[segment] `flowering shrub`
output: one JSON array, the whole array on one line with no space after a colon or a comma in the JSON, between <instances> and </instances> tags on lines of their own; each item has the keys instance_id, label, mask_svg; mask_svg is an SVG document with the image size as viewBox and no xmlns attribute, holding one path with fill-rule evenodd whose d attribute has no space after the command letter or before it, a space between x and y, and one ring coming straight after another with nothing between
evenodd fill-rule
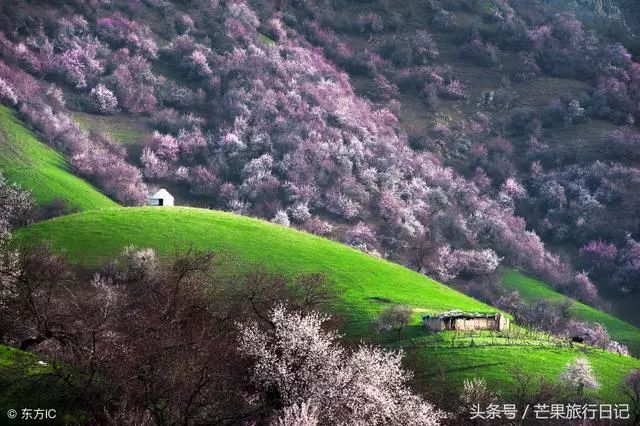
<instances>
[{"instance_id":1,"label":"flowering shrub","mask_svg":"<svg viewBox=\"0 0 640 426\"><path fill-rule=\"evenodd\" d=\"M68 156L71 164L78 173L92 181L108 195L127 205L137 205L146 203L147 193L146 186L142 183L141 171L125 162L125 150L116 143L107 139L95 136L90 138L65 114L61 112L54 112L49 105L33 105L23 104L20 109L21 113L42 133L45 140Z\"/></svg>"},{"instance_id":2,"label":"flowering shrub","mask_svg":"<svg viewBox=\"0 0 640 426\"><path fill-rule=\"evenodd\" d=\"M518 69L516 74L516 78L521 81L525 81L533 79L541 73L541 70L536 61L534 54L530 53L522 52L519 56L519 60Z\"/></svg>"},{"instance_id":3,"label":"flowering shrub","mask_svg":"<svg viewBox=\"0 0 640 426\"><path fill-rule=\"evenodd\" d=\"M598 241L591 241L579 249L580 256L587 266L599 270L604 269L606 270L614 265L616 259L618 254L618 249L614 244L606 243L600 240Z\"/></svg>"},{"instance_id":4,"label":"flowering shrub","mask_svg":"<svg viewBox=\"0 0 640 426\"><path fill-rule=\"evenodd\" d=\"M130 281L143 280L150 283L158 273L159 266L157 257L155 251L149 248L143 249L138 249L133 246L128 246L124 248L122 253L118 259L116 259L117 279L123 281Z\"/></svg>"},{"instance_id":5,"label":"flowering shrub","mask_svg":"<svg viewBox=\"0 0 640 426\"><path fill-rule=\"evenodd\" d=\"M290 221L286 211L280 210L278 210L275 215L272 219L271 222L284 226L290 226Z\"/></svg>"},{"instance_id":6,"label":"flowering shrub","mask_svg":"<svg viewBox=\"0 0 640 426\"><path fill-rule=\"evenodd\" d=\"M463 85L458 80L454 80L449 83L439 88L438 93L443 97L449 99L465 99L464 89Z\"/></svg>"},{"instance_id":7,"label":"flowering shrub","mask_svg":"<svg viewBox=\"0 0 640 426\"><path fill-rule=\"evenodd\" d=\"M140 56L129 57L125 62L118 65L113 74L115 92L122 107L129 112L134 113L142 113L152 111L156 105L156 99L153 92L153 88L156 83L156 78L151 71L149 62Z\"/></svg>"},{"instance_id":8,"label":"flowering shrub","mask_svg":"<svg viewBox=\"0 0 640 426\"><path fill-rule=\"evenodd\" d=\"M191 66L197 74L202 75L200 76L206 77L211 76L213 72L212 71L207 62L207 58L204 52L195 49L189 57L190 61L192 65Z\"/></svg>"},{"instance_id":9,"label":"flowering shrub","mask_svg":"<svg viewBox=\"0 0 640 426\"><path fill-rule=\"evenodd\" d=\"M575 390L580 397L586 389L595 389L599 387L599 385L588 360L582 357L577 357L566 365L559 377L559 380Z\"/></svg>"},{"instance_id":10,"label":"flowering shrub","mask_svg":"<svg viewBox=\"0 0 640 426\"><path fill-rule=\"evenodd\" d=\"M409 390L407 382L411 375L401 368L402 353L389 353L376 348L362 346L349 353L338 345L336 333L323 331L321 327L328 318L316 313L304 315L288 311L282 307L277 307L268 315L273 330L262 331L254 324L241 324L239 343L240 352L252 362L252 379L259 393L256 397L263 399L274 392L283 411L279 424L300 424L292 422L312 416L311 424L326 423L360 423L398 425L406 424L407 419L418 425L437 425L444 414Z\"/></svg>"},{"instance_id":11,"label":"flowering shrub","mask_svg":"<svg viewBox=\"0 0 640 426\"><path fill-rule=\"evenodd\" d=\"M17 102L37 102L41 93L41 86L37 80L30 75L18 68L7 64L0 59L0 76L6 85L4 90L5 96L10 96L11 101L13 98L9 93L13 93ZM10 87L11 91L8 90Z\"/></svg>"},{"instance_id":12,"label":"flowering shrub","mask_svg":"<svg viewBox=\"0 0 640 426\"><path fill-rule=\"evenodd\" d=\"M126 47L149 58L156 58L158 49L152 33L149 28L139 22L128 19L117 13L111 17L99 18L96 23L98 36L110 43L114 49Z\"/></svg>"},{"instance_id":13,"label":"flowering shrub","mask_svg":"<svg viewBox=\"0 0 640 426\"><path fill-rule=\"evenodd\" d=\"M610 340L612 341L608 342L605 348L606 351L617 354L621 356L630 356L630 354L628 348L624 345L616 341Z\"/></svg>"},{"instance_id":14,"label":"flowering shrub","mask_svg":"<svg viewBox=\"0 0 640 426\"><path fill-rule=\"evenodd\" d=\"M360 204L356 201L341 193L334 193L336 192L328 194L326 206L327 210L345 219L351 219L357 217L361 209Z\"/></svg>"},{"instance_id":15,"label":"flowering shrub","mask_svg":"<svg viewBox=\"0 0 640 426\"><path fill-rule=\"evenodd\" d=\"M57 55L54 61L53 70L63 75L66 81L79 89L83 89L87 87L101 75L104 71L104 62L97 58L98 51L101 47L100 43L94 39L87 38L78 41L76 46Z\"/></svg>"},{"instance_id":16,"label":"flowering shrub","mask_svg":"<svg viewBox=\"0 0 640 426\"><path fill-rule=\"evenodd\" d=\"M619 254L618 261L619 269L615 276L615 281L619 289L624 293L629 293L638 291L638 278L640 278L640 243L629 236L627 236L625 243Z\"/></svg>"},{"instance_id":17,"label":"flowering shrub","mask_svg":"<svg viewBox=\"0 0 640 426\"><path fill-rule=\"evenodd\" d=\"M331 233L333 229L333 226L326 222L320 219L316 216L309 219L304 225L305 230L311 233L316 235L325 236Z\"/></svg>"},{"instance_id":18,"label":"flowering shrub","mask_svg":"<svg viewBox=\"0 0 640 426\"><path fill-rule=\"evenodd\" d=\"M19 185L8 182L4 175L0 171L0 244L5 242L9 232L15 227L27 224L30 220L35 203L30 193L22 189Z\"/></svg>"},{"instance_id":19,"label":"flowering shrub","mask_svg":"<svg viewBox=\"0 0 640 426\"><path fill-rule=\"evenodd\" d=\"M575 294L577 298L578 298L592 304L597 301L597 296L598 294L597 289L591 281L586 273L582 272L575 275L573 282L573 284L569 290Z\"/></svg>"},{"instance_id":20,"label":"flowering shrub","mask_svg":"<svg viewBox=\"0 0 640 426\"><path fill-rule=\"evenodd\" d=\"M16 105L18 102L18 98L14 91L12 86L8 82L1 78L0 79L0 99L3 103L7 103L10 105Z\"/></svg>"},{"instance_id":21,"label":"flowering shrub","mask_svg":"<svg viewBox=\"0 0 640 426\"><path fill-rule=\"evenodd\" d=\"M142 164L145 177L153 179L163 178L167 176L169 172L169 168L167 163L160 160L156 154L148 148L144 148L140 160Z\"/></svg>"},{"instance_id":22,"label":"flowering shrub","mask_svg":"<svg viewBox=\"0 0 640 426\"><path fill-rule=\"evenodd\" d=\"M91 105L94 111L103 114L112 114L117 111L118 101L114 94L107 88L103 84L99 84L92 89L89 96Z\"/></svg>"},{"instance_id":23,"label":"flowering shrub","mask_svg":"<svg viewBox=\"0 0 640 426\"><path fill-rule=\"evenodd\" d=\"M432 263L428 268L439 277L442 281L449 281L455 278L460 274L477 275L490 274L499 266L500 259L493 250L489 249L481 250L452 250L450 246L445 245L438 248L437 254Z\"/></svg>"},{"instance_id":24,"label":"flowering shrub","mask_svg":"<svg viewBox=\"0 0 640 426\"><path fill-rule=\"evenodd\" d=\"M377 255L377 237L374 231L369 226L362 222L359 222L358 224L348 230L345 236L345 243L358 249L371 254Z\"/></svg>"},{"instance_id":25,"label":"flowering shrub","mask_svg":"<svg viewBox=\"0 0 640 426\"><path fill-rule=\"evenodd\" d=\"M288 210L288 213L292 220L298 223L306 222L311 218L311 214L308 207L307 203L298 202L290 207Z\"/></svg>"}]
</instances>

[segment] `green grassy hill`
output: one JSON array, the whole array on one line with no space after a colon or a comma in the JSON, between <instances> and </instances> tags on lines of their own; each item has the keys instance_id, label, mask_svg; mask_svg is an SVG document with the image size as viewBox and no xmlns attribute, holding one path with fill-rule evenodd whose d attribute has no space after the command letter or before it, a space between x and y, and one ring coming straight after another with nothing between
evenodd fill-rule
<instances>
[{"instance_id":1,"label":"green grassy hill","mask_svg":"<svg viewBox=\"0 0 640 426\"><path fill-rule=\"evenodd\" d=\"M640 353L640 330L632 325L625 322L609 314L577 301L573 301L573 305L570 311L579 319L586 322L599 323L606 327L611 337L616 340L628 346L632 352L636 354ZM560 302L568 298L557 292L545 283L534 278L529 277L516 270L509 269L504 272L503 277L504 286L508 289L513 290L517 290L524 302L528 303L542 299L552 302Z\"/></svg>"},{"instance_id":2,"label":"green grassy hill","mask_svg":"<svg viewBox=\"0 0 640 426\"><path fill-rule=\"evenodd\" d=\"M19 121L11 109L0 105L0 169L9 181L18 183L24 188L31 191L36 201L40 204L46 204L56 197L67 201L70 208L82 211L86 210L116 207L117 204L88 183L70 172L69 167L63 156L39 141L36 136Z\"/></svg>"},{"instance_id":3,"label":"green grassy hill","mask_svg":"<svg viewBox=\"0 0 640 426\"><path fill-rule=\"evenodd\" d=\"M252 265L262 265L286 273L323 271L340 287L340 311L346 316L355 334L365 333L368 322L388 303L403 303L416 307L416 319L421 312L439 312L452 309L490 311L494 309L439 283L396 264L368 256L347 246L263 221L222 212L188 208L119 208L93 213L72 215L33 225L19 233L30 241L49 240L54 248L62 249L72 258L87 266L92 266L121 252L124 246L131 244L141 247L153 247L159 254L170 255L176 247L192 245L197 248L212 250L219 254L220 262L224 268L246 268Z\"/></svg>"},{"instance_id":4,"label":"green grassy hill","mask_svg":"<svg viewBox=\"0 0 640 426\"><path fill-rule=\"evenodd\" d=\"M428 383L443 381L459 386L465 377L484 377L507 396L515 384L510 377L510 368L520 367L534 374L543 374L552 379L559 374L564 364L576 356L584 354L585 348L556 348L554 342L539 342L525 346L508 346L504 339L479 335L474 338L474 346L469 346L459 337L454 348L444 342L455 338L452 332L439 334L435 342L418 326L420 313L453 309L492 311L490 307L437 282L393 263L374 258L337 243L262 221L221 212L186 208L120 208L71 215L36 224L19 231L19 237L30 242L49 240L55 249L66 252L76 262L89 266L118 253L128 244L155 248L161 255L169 255L176 246L192 245L197 248L213 250L217 253L221 269L236 272L258 264L287 273L310 271L323 271L340 289L335 311L345 318L344 333L356 341L368 337L370 325L376 314L388 303L404 303L414 308L415 324L406 331L399 342L390 336L374 336L382 343L394 346L401 345L408 352L407 359L417 362L416 371L418 378ZM618 389L619 380L632 368L640 368L640 361L634 358L623 357L590 349L585 354L591 360L602 386L598 393L604 399L618 402L622 398ZM479 346L484 340L495 340L494 346Z\"/></svg>"}]
</instances>

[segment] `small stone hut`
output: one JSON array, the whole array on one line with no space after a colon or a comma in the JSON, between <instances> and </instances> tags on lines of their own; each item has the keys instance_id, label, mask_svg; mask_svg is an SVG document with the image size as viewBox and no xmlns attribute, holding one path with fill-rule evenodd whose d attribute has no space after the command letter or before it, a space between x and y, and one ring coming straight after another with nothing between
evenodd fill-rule
<instances>
[{"instance_id":1,"label":"small stone hut","mask_svg":"<svg viewBox=\"0 0 640 426\"><path fill-rule=\"evenodd\" d=\"M509 319L504 315L500 313L472 313L455 310L442 313L434 316L426 315L422 317L424 327L431 331L438 331L453 330L464 331L487 330L502 331L509 328Z\"/></svg>"}]
</instances>

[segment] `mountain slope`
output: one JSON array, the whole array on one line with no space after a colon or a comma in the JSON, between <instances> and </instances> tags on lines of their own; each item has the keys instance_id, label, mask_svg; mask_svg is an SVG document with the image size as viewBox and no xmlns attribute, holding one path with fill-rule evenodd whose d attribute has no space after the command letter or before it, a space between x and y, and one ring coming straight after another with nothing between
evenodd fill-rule
<instances>
[{"instance_id":1,"label":"mountain slope","mask_svg":"<svg viewBox=\"0 0 640 426\"><path fill-rule=\"evenodd\" d=\"M535 336L525 345L509 345L502 336L478 333L470 338L442 332L434 337L443 339L434 343L433 336L426 335L419 325L419 314L423 312L439 312L451 309L490 311L494 309L426 277L395 264L368 256L360 252L334 242L258 220L221 212L187 208L122 208L75 214L32 225L17 234L23 239L31 242L49 240L54 248L65 252L76 262L86 265L96 265L100 260L116 254L126 245L133 244L139 247L153 247L162 255L168 255L177 247L191 246L216 251L221 272L237 271L259 264L284 273L296 273L306 271L325 272L339 290L335 309L345 320L343 331L349 339L358 340L371 336L368 332L376 313L389 303L403 303L413 307L415 314L414 321L399 341L393 335L374 335L374 341L404 348L418 378L427 385L442 381L449 385L460 386L464 378L485 377L493 386L499 386L505 396L513 390L515 384L509 372L513 368L520 367L536 376L540 374L540 360L545 358L544 374L549 379L555 378L567 362L579 354L590 358L602 387L597 394L604 399L619 402L622 397L619 393L618 382L631 368L640 367L639 360L579 347L573 348L555 347L558 342L541 340ZM448 347L443 341L457 337L454 347ZM489 346L478 346L491 340L498 342Z\"/></svg>"},{"instance_id":2,"label":"mountain slope","mask_svg":"<svg viewBox=\"0 0 640 426\"><path fill-rule=\"evenodd\" d=\"M358 94L385 105L390 97L401 102L396 105L400 128L406 131L413 146L438 155L461 174L497 194L509 178L515 177L527 189L527 201L516 205L516 213L551 247L562 240L563 250L576 261L580 246L601 239L622 246L626 233L638 236L637 203L633 189L638 175L637 126L628 126L598 110L608 88L603 84L604 76L589 77L598 67L588 59L602 60L610 65L601 68L614 74L614 61L606 62L607 54L616 51L616 42L631 45L613 25L617 20L613 9L632 10L631 1L523 1L506 2L488 1L447 2L395 2L392 7L376 2L343 2L328 11L306 2L318 26L308 25L302 8L290 7L289 11L298 17L298 29L340 64L349 58L338 50L340 43L355 51L349 55L359 58L370 57L371 67L365 72L356 67L347 67ZM595 37L590 31L596 23L604 30L599 53L589 55L586 47L575 44L571 61L549 45L537 50L537 36L549 30L558 34L572 26L577 37L566 37L573 41ZM427 89L434 84L430 77L416 85L406 76L420 73L423 66L442 71L440 75L462 87L457 96L442 96ZM609 290L616 285L613 277L593 274L591 278L602 290L601 295L613 304L628 296ZM546 189L556 188L569 198L562 209L551 208ZM580 202L572 199L573 194L588 194L598 199L598 209L579 211ZM399 87L399 95L385 94L380 73ZM633 309L617 311L629 321L634 321ZM583 22L555 12L574 11ZM574 118L568 113L571 103L579 107ZM619 101L634 91L622 88ZM576 270L592 268L575 261ZM633 288L638 279L630 279L626 286ZM423 58L425 50L432 53L428 61ZM366 26L375 19L377 30ZM595 178L602 168L605 179ZM385 61L369 53L378 52ZM594 226L582 226L583 219ZM541 176L531 170L544 170Z\"/></svg>"},{"instance_id":3,"label":"mountain slope","mask_svg":"<svg viewBox=\"0 0 640 426\"><path fill-rule=\"evenodd\" d=\"M129 243L139 247L154 247L160 254L170 255L176 247L193 246L200 249L209 249L217 253L224 268L246 268L252 265L262 265L286 273L298 273L308 271L323 271L341 287L341 310L350 321L368 321L385 305L381 301L409 304L425 312L438 312L453 309L481 311L493 311L494 309L424 276L392 263L371 257L349 247L321 238L258 220L222 212L188 208L123 208L67 216L36 224L18 233L30 241L49 240L54 248L62 249L72 258L85 265L96 265L100 260L116 255ZM364 323L357 330L363 333L366 329Z\"/></svg>"},{"instance_id":4,"label":"mountain slope","mask_svg":"<svg viewBox=\"0 0 640 426\"><path fill-rule=\"evenodd\" d=\"M70 172L68 164L60 154L40 142L34 134L26 128L16 117L12 110L4 106L0 106L0 170L10 181L18 183L24 188L30 190L38 204L45 204L50 202L55 198L66 200L70 208L76 210L86 210L115 207L116 203L101 193L90 184Z\"/></svg>"},{"instance_id":5,"label":"mountain slope","mask_svg":"<svg viewBox=\"0 0 640 426\"><path fill-rule=\"evenodd\" d=\"M640 330L632 325L625 322L609 314L574 300L570 310L578 319L588 322L596 322L602 324L608 331L612 338L628 346L630 350L637 354L640 350ZM517 290L525 303L531 303L537 300L545 300L551 302L560 302L568 298L567 297L555 291L545 283L534 278L525 275L518 271L510 269L505 271L503 275L503 283L506 289Z\"/></svg>"}]
</instances>

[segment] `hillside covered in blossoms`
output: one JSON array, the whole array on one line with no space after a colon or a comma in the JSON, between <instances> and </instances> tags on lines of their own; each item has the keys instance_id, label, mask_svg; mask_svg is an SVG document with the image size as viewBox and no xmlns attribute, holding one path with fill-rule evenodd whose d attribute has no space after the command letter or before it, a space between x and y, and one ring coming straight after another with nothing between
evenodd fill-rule
<instances>
[{"instance_id":1,"label":"hillside covered in blossoms","mask_svg":"<svg viewBox=\"0 0 640 426\"><path fill-rule=\"evenodd\" d=\"M126 213L82 216L92 210L149 205L149 196L162 187L175 196L176 204L251 216L332 240L428 276L480 301L473 310L499 310L521 326L548 335L545 345L583 344L631 360L640 354L640 313L640 164L640 16L631 3L621 0L576 2L513 0L361 0L55 0L16 0L0 3L0 155L0 187L7 213L0 213L0 242L38 236L69 255L69 262L100 270L91 282L95 291L81 311L95 313L103 302L119 315L110 336L122 335L122 349L137 338L123 329L128 311L148 327L196 319L196 330L213 339L216 326L189 305L206 303L195 289L213 260L191 252L164 265L151 248L168 256L167 242L213 250L228 255L274 267L276 260L243 246L207 244L188 226L199 214L183 213L174 220L150 215L165 227L147 232L167 239L146 241L127 227ZM243 397L260 387L261 409L257 422L285 419L319 416L323 406L337 418L355 407L321 398L322 388L299 388L279 381L269 350L288 351L279 333L319 334L309 349L327 362L324 385L339 389L338 376L352 374L355 388L373 377L339 369L338 364L363 362L387 366L389 382L380 385L391 410L403 406L426 424L440 421L453 407L435 407L393 384L408 381L398 359L364 348L352 352L328 349L338 337L319 329L329 319L306 311L316 304L287 289L287 277L257 279L254 275L237 279L268 284L241 300L251 300L253 310L236 300L235 290L222 291L229 322L246 309L268 330L224 326L220 336L230 348L235 338L245 356L264 363L251 384L238 385L228 405L240 404L250 414L256 401ZM342 297L335 313L356 323L370 321L370 327L346 326L354 339L376 331L403 330L423 313L454 305L434 299L403 313L401 307L374 320L395 297L411 305L406 296L373 294ZM3 263L7 286L20 282L13 268L38 275L56 260L36 251L33 258L8 249ZM83 374L104 373L134 396L141 388L128 388L126 376L149 360L116 372L112 361L141 348L104 353L105 371L82 364ZM0 341L27 350L49 339L56 327L37 319L36 331L0 334ZM182 307L159 317L146 317L154 298L147 290L156 285L163 304ZM341 269L329 260L299 268L280 262L275 269L290 273ZM190 284L184 299L172 300L170 290L181 267ZM140 423L162 419L161 397L154 408L135 408ZM217 367L236 372L248 368L229 351ZM25 307L4 314L0 302L0 325L10 330L18 310L23 316ZM64 353L61 359L75 367L74 350L45 347L41 353ZM75 237L55 227L78 214ZM140 284L140 306L125 289L127 283ZM65 269L51 282L82 281ZM394 423L373 413L363 422ZM112 229L111 241L91 231ZM277 403L269 400L270 385L278 389ZM194 369L211 358L192 358ZM215 385L231 384L234 377L223 377ZM379 325L403 317L399 326ZM132 221L145 209L130 209ZM223 398L211 389L203 398ZM173 410L166 424L178 423ZM199 341L201 353L213 350ZM99 267L106 256L117 260ZM223 424L226 407L216 419ZM292 330L296 321L306 328Z\"/></svg>"}]
</instances>

